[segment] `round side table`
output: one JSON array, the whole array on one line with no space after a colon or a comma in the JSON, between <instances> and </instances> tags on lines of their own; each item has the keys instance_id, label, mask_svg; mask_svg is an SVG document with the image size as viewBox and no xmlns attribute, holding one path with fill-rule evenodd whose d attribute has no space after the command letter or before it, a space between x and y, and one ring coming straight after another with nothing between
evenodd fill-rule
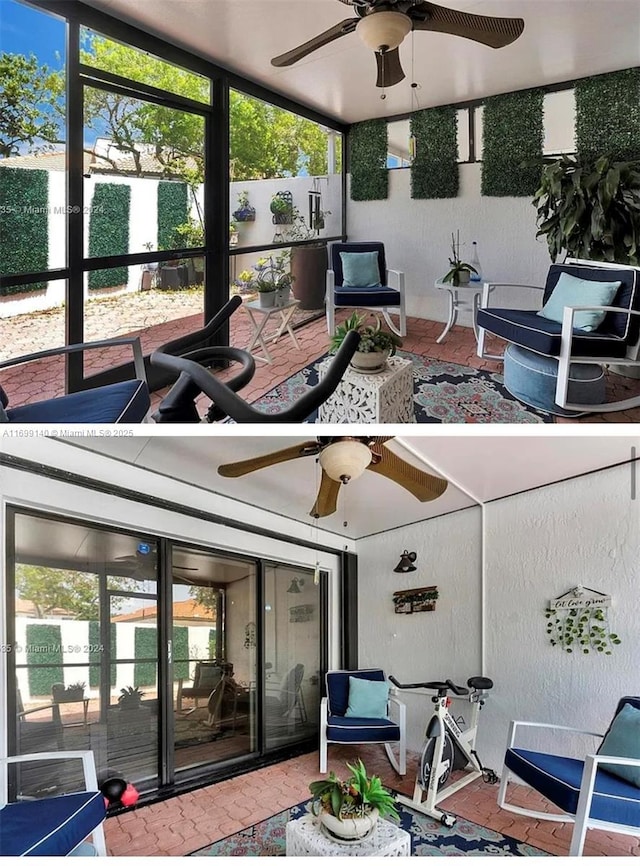
<instances>
[{"instance_id":1,"label":"round side table","mask_svg":"<svg viewBox=\"0 0 640 866\"><path fill-rule=\"evenodd\" d=\"M472 325L477 342L478 334L476 320L476 315L485 280L478 281L471 281L465 285L454 286L450 283L446 283L441 280L436 280L434 284L435 288L440 291L445 291L449 294L448 320L442 333L437 339L436 343L441 343L457 321L459 311L470 311L472 315Z\"/></svg>"},{"instance_id":2,"label":"round side table","mask_svg":"<svg viewBox=\"0 0 640 866\"><path fill-rule=\"evenodd\" d=\"M319 820L312 815L307 815L290 822L286 825L286 856L348 857L355 856L383 856L388 857L411 856L411 837L406 831L385 820L379 819L372 835L366 839L356 844L344 844L327 836L321 828Z\"/></svg>"}]
</instances>

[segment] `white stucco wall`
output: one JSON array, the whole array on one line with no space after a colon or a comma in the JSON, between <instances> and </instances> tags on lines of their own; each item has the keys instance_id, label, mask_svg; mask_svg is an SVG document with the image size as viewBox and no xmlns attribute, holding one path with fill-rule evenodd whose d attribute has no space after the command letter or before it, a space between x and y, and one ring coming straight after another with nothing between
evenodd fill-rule
<instances>
[{"instance_id":1,"label":"white stucco wall","mask_svg":"<svg viewBox=\"0 0 640 866\"><path fill-rule=\"evenodd\" d=\"M410 197L410 169L389 170L389 196L386 201L356 202L347 199L347 227L349 240L380 240L385 243L388 267L405 271L407 311L409 315L446 321L446 295L434 290L434 282L445 274L448 268L452 232L460 231L462 259L472 256L472 241L477 241L483 277L492 281L542 285L550 262L545 240L536 240L536 212L529 198L480 196L481 165L476 163L460 165L460 191L457 198L438 200L415 200ZM526 303L539 301L539 293L525 290L509 290L509 294ZM500 289L493 296L498 307L506 296ZM469 314L462 314L458 323L471 325Z\"/></svg>"},{"instance_id":2,"label":"white stucco wall","mask_svg":"<svg viewBox=\"0 0 640 866\"><path fill-rule=\"evenodd\" d=\"M359 663L361 667L381 667L402 682L453 679L464 684L469 676L480 674L481 552L481 519L479 506L372 537L358 542L359 624ZM418 750L423 738L427 713L432 709L426 692L403 691L398 695L407 707L408 748ZM395 614L392 599L394 591L437 585L439 594L435 611L409 614ZM404 574L393 573L403 549L417 552L416 571Z\"/></svg>"}]
</instances>

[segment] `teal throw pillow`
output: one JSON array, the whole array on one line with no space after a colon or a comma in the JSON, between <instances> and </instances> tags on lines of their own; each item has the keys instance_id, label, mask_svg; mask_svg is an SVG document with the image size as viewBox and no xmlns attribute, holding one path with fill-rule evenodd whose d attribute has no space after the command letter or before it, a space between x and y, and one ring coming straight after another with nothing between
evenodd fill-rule
<instances>
[{"instance_id":1,"label":"teal throw pillow","mask_svg":"<svg viewBox=\"0 0 640 866\"><path fill-rule=\"evenodd\" d=\"M567 273L562 272L551 295L538 315L562 324L564 307L570 306L610 305L614 299L622 282L602 282L577 278ZM595 311L579 311L574 316L574 327L586 331L594 331L604 320L606 313Z\"/></svg>"},{"instance_id":2,"label":"teal throw pillow","mask_svg":"<svg viewBox=\"0 0 640 866\"><path fill-rule=\"evenodd\" d=\"M378 261L378 252L364 252L358 253L340 252L343 274L343 286L352 287L376 287L381 285Z\"/></svg>"},{"instance_id":3,"label":"teal throw pillow","mask_svg":"<svg viewBox=\"0 0 640 866\"><path fill-rule=\"evenodd\" d=\"M606 755L640 759L640 711L628 703L623 708L616 716L598 751L598 755ZM621 778L640 788L640 766L629 766L603 763L599 766L608 772Z\"/></svg>"},{"instance_id":4,"label":"teal throw pillow","mask_svg":"<svg viewBox=\"0 0 640 866\"><path fill-rule=\"evenodd\" d=\"M348 707L345 714L346 717L373 718L387 718L387 704L389 692L389 683L382 681L373 681L349 676L349 688Z\"/></svg>"}]
</instances>

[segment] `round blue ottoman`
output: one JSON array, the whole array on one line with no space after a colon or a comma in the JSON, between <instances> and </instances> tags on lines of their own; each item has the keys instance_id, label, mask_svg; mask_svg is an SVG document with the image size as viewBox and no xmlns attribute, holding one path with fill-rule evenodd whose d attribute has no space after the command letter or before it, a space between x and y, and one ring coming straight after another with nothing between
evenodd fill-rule
<instances>
[{"instance_id":1,"label":"round blue ottoman","mask_svg":"<svg viewBox=\"0 0 640 866\"><path fill-rule=\"evenodd\" d=\"M561 408L555 402L558 363L556 359L537 354L514 344L509 344L504 354L504 384L509 393L525 404L556 415L574 417L585 413ZM605 402L605 378L603 368L597 364L572 364L570 370L570 378L568 392L568 402L583 404L601 404Z\"/></svg>"}]
</instances>

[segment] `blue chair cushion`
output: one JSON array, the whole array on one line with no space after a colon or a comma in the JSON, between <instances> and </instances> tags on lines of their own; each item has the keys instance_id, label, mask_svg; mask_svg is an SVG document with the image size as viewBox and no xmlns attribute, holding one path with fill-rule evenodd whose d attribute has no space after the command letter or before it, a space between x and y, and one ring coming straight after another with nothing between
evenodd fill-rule
<instances>
[{"instance_id":1,"label":"blue chair cushion","mask_svg":"<svg viewBox=\"0 0 640 866\"><path fill-rule=\"evenodd\" d=\"M386 306L399 306L401 301L400 293L396 290L390 287L382 285L377 287L348 287L336 286L334 292L334 300L336 306L363 306L370 307L377 306L381 307Z\"/></svg>"},{"instance_id":2,"label":"blue chair cushion","mask_svg":"<svg viewBox=\"0 0 640 866\"><path fill-rule=\"evenodd\" d=\"M9 409L7 413L9 421L15 423L88 423L97 424L120 423L138 423L143 420L150 406L150 399L148 389L145 383L139 380L129 380L26 405Z\"/></svg>"},{"instance_id":3,"label":"blue chair cushion","mask_svg":"<svg viewBox=\"0 0 640 866\"><path fill-rule=\"evenodd\" d=\"M396 742L400 740L400 729L397 724L387 719L375 719L330 715L327 721L327 740L335 743Z\"/></svg>"},{"instance_id":4,"label":"blue chair cushion","mask_svg":"<svg viewBox=\"0 0 640 866\"><path fill-rule=\"evenodd\" d=\"M104 820L106 812L104 797L100 792L82 792L32 801L22 801L6 805L0 811L0 851L3 856L66 856Z\"/></svg>"},{"instance_id":5,"label":"blue chair cushion","mask_svg":"<svg viewBox=\"0 0 640 866\"><path fill-rule=\"evenodd\" d=\"M531 310L515 310L499 308L485 308L477 311L477 325L500 337L508 342L517 344L538 353L556 358L560 352L562 326L559 323L544 319ZM624 340L609 333L603 333L606 322L596 331L590 333L574 328L573 354L592 357L606 357L625 358L627 346Z\"/></svg>"},{"instance_id":6,"label":"blue chair cushion","mask_svg":"<svg viewBox=\"0 0 640 866\"><path fill-rule=\"evenodd\" d=\"M349 699L349 676L379 682L385 682L386 678L382 669L368 669L352 671L331 671L326 673L326 689L330 715L344 716L348 707Z\"/></svg>"},{"instance_id":7,"label":"blue chair cushion","mask_svg":"<svg viewBox=\"0 0 640 866\"><path fill-rule=\"evenodd\" d=\"M505 756L505 764L513 773L567 813L575 815L577 806L584 762L577 759L520 749L508 749ZM640 790L633 785L600 769L596 776L590 818L633 826L640 826Z\"/></svg>"},{"instance_id":8,"label":"blue chair cushion","mask_svg":"<svg viewBox=\"0 0 640 866\"><path fill-rule=\"evenodd\" d=\"M383 242L356 242L352 243L333 243L330 247L330 257L331 267L334 272L336 286L342 286L344 282L344 277L341 257L340 253L353 253L374 252L378 252L379 279L378 282L382 287L386 282L386 265L384 247Z\"/></svg>"}]
</instances>

